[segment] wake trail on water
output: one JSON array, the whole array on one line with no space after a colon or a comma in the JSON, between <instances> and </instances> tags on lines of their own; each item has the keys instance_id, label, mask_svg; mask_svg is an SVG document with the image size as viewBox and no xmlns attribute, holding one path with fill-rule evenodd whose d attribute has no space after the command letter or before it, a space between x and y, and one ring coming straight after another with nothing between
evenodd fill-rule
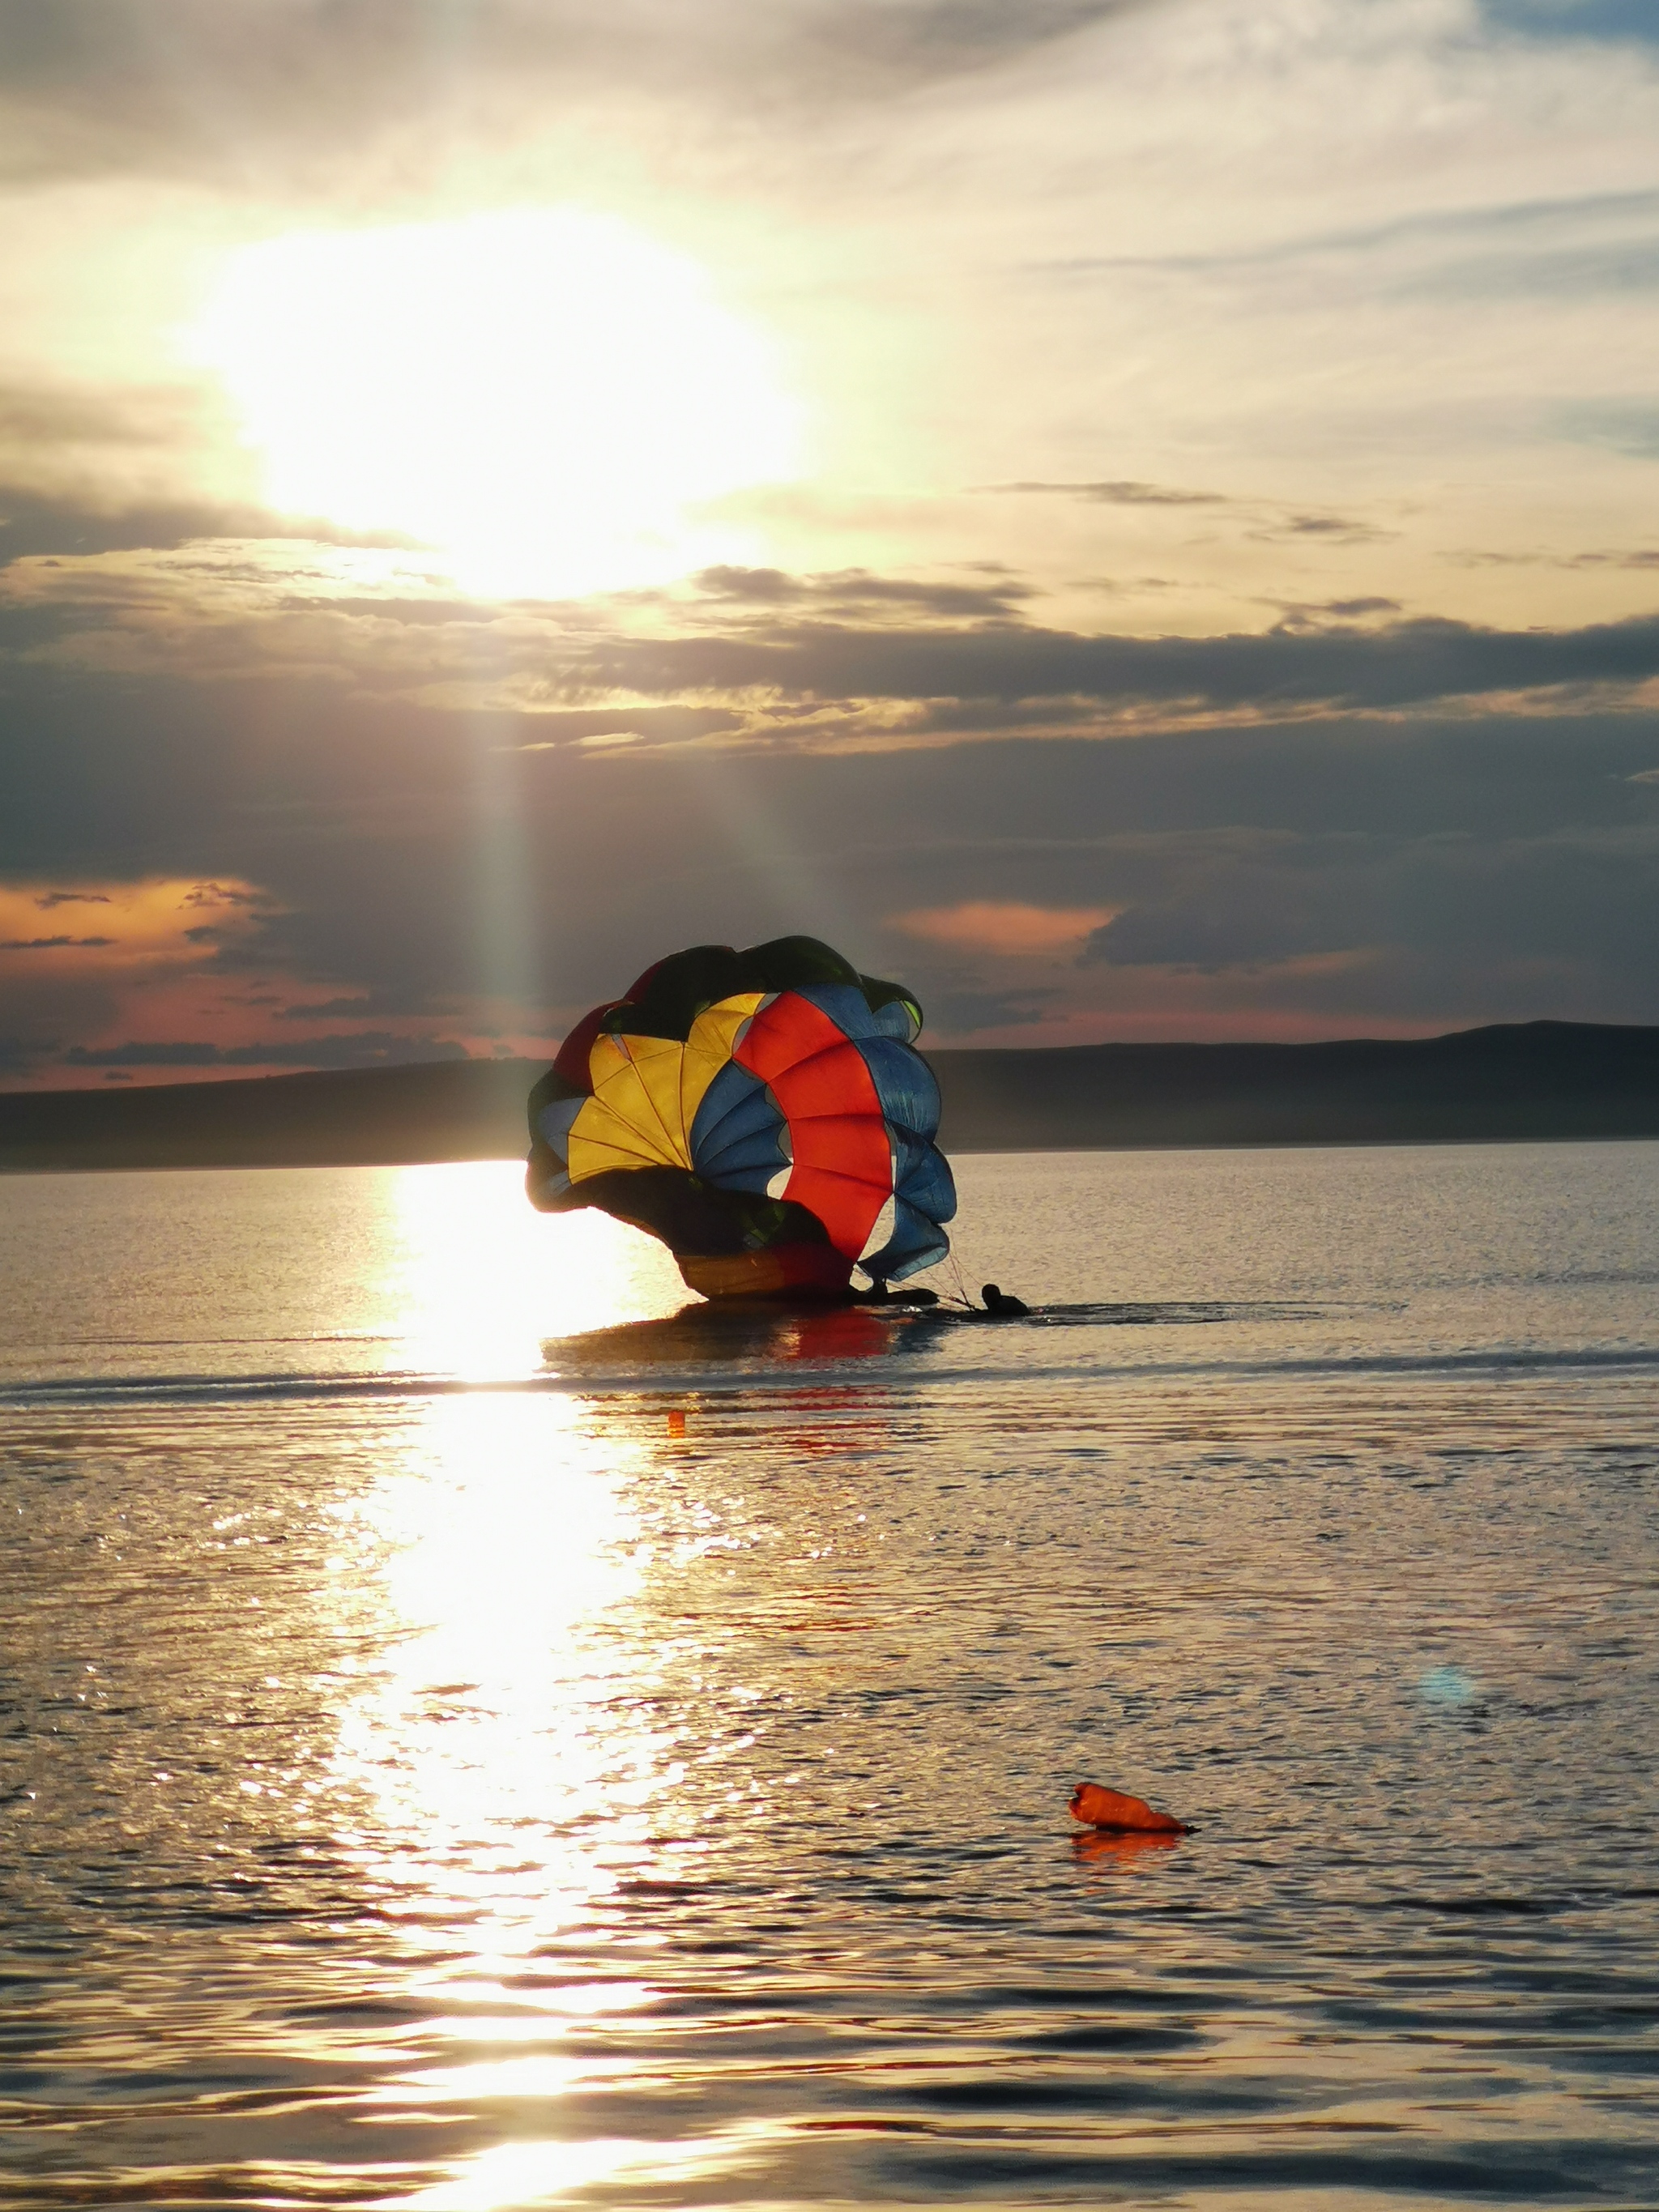
<instances>
[{"instance_id":1,"label":"wake trail on water","mask_svg":"<svg viewBox=\"0 0 1659 2212\"><path fill-rule=\"evenodd\" d=\"M787 1395L832 1380L841 1388L951 1389L1055 1383L1101 1385L1210 1379L1264 1383L1289 1379L1460 1376L1659 1371L1659 1347L1534 1347L1499 1346L1447 1352L1383 1352L1116 1363L1091 1367L1047 1363L944 1365L896 1345L884 1358L796 1357L787 1364L654 1360L633 1365L570 1364L528 1375L480 1376L393 1370L369 1374L288 1370L232 1376L184 1373L40 1378L0 1382L0 1407L14 1409L203 1408L272 1403L339 1403L511 1395L636 1398ZM1050 1316L1037 1313L1010 1328L1052 1327Z\"/></svg>"}]
</instances>

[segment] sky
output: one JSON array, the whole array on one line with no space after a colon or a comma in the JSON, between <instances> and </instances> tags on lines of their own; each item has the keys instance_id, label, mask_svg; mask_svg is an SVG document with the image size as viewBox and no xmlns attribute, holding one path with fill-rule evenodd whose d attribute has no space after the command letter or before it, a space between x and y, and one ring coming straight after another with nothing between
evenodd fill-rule
<instances>
[{"instance_id":1,"label":"sky","mask_svg":"<svg viewBox=\"0 0 1659 2212\"><path fill-rule=\"evenodd\" d=\"M81 1086L547 1052L580 1012L678 946L807 932L920 993L936 1044L1410 1036L1531 1018L1659 1023L1659 11L1651 0L0 0L0 1088Z\"/></svg>"}]
</instances>

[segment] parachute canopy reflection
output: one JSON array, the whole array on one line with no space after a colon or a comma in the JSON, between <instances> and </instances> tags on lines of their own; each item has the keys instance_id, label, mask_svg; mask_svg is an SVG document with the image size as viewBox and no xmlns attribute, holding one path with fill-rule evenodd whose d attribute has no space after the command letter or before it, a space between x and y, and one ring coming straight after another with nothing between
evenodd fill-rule
<instances>
[{"instance_id":1,"label":"parachute canopy reflection","mask_svg":"<svg viewBox=\"0 0 1659 2212\"><path fill-rule=\"evenodd\" d=\"M707 1296L847 1295L855 1264L877 1284L899 1280L945 1257L957 1199L949 1166L934 1143L940 1110L937 1082L913 1042L921 1026L921 1006L901 985L864 976L825 944L793 936L739 951L727 946L694 946L647 969L623 999L594 1008L566 1038L553 1067L530 1093L529 1197L544 1212L595 1205L662 1239L690 1286Z\"/></svg>"}]
</instances>

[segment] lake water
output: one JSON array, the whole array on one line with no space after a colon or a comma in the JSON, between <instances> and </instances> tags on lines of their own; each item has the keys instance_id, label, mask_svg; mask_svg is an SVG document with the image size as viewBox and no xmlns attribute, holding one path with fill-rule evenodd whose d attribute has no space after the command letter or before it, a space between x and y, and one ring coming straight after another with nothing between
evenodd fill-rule
<instances>
[{"instance_id":1,"label":"lake water","mask_svg":"<svg viewBox=\"0 0 1659 2212\"><path fill-rule=\"evenodd\" d=\"M1008 1325L848 1312L700 1322L659 1250L598 1217L532 1214L513 1165L9 1179L0 1192L0 2204L382 2207L480 2212L547 2206L1652 2206L1659 2202L1659 1145L971 1158L959 1162L961 1261L1042 1309ZM1173 1845L1073 1835L1066 1797L1082 1778L1140 1792L1197 1826Z\"/></svg>"}]
</instances>

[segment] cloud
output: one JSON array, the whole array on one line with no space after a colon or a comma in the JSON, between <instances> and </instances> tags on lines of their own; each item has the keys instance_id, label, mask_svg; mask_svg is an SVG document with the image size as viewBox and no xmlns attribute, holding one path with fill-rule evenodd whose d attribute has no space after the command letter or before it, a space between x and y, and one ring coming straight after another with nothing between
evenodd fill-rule
<instances>
[{"instance_id":1,"label":"cloud","mask_svg":"<svg viewBox=\"0 0 1659 2212\"><path fill-rule=\"evenodd\" d=\"M1345 544L1374 544L1395 534L1364 520L1334 514L1293 514L1269 520L1249 534L1261 542L1301 538L1321 538Z\"/></svg>"},{"instance_id":2,"label":"cloud","mask_svg":"<svg viewBox=\"0 0 1659 2212\"><path fill-rule=\"evenodd\" d=\"M96 389L81 382L0 382L0 568L26 557L60 560L138 550L167 550L201 540L300 540L333 544L405 545L392 534L355 532L315 519L278 515L248 500L211 499L173 487L191 481L204 441L228 433L216 393L194 386L128 391Z\"/></svg>"},{"instance_id":3,"label":"cloud","mask_svg":"<svg viewBox=\"0 0 1659 2212\"><path fill-rule=\"evenodd\" d=\"M1322 538L1344 545L1377 542L1395 534L1364 520L1330 514L1281 509L1260 501L1214 492L1192 490L1135 480L1067 482L1022 481L982 487L990 493L1060 495L1091 505L1180 509L1200 507L1226 509L1255 524L1249 534L1260 542Z\"/></svg>"},{"instance_id":4,"label":"cloud","mask_svg":"<svg viewBox=\"0 0 1659 2212\"><path fill-rule=\"evenodd\" d=\"M0 811L0 882L17 884L5 934L40 935L39 898L157 870L183 890L159 911L153 957L47 988L54 962L115 963L118 949L11 955L0 984L0 1033L20 1040L37 1082L72 1048L106 1054L156 1042L243 1055L210 1066L355 1064L353 1054L413 1057L438 1044L486 1052L497 1036L535 1051L664 949L696 939L744 942L805 929L921 992L933 1037L1327 1034L1528 1017L1659 1019L1656 791L1659 716L1649 710L1273 716L1258 699L1249 720L1103 741L1055 734L872 750L517 748L540 720L423 707L277 670L228 683L62 674L27 662L4 672L9 805ZM1040 972L1008 921L1007 910L1106 917L1086 964L1072 965L1074 939ZM906 928L905 917L962 914L976 944ZM182 892L215 882L262 903L191 908ZM1268 636L1271 671L1327 640ZM191 942L188 928L246 915L234 937Z\"/></svg>"},{"instance_id":5,"label":"cloud","mask_svg":"<svg viewBox=\"0 0 1659 2212\"><path fill-rule=\"evenodd\" d=\"M0 951L24 951L77 947L100 948L115 944L115 939L102 936L76 938L67 935L0 940Z\"/></svg>"},{"instance_id":6,"label":"cloud","mask_svg":"<svg viewBox=\"0 0 1659 2212\"><path fill-rule=\"evenodd\" d=\"M9 614L21 624L20 647L72 669L91 627L118 638L126 669L210 683L230 672L264 682L296 667L379 696L503 717L495 744L623 736L675 744L708 734L799 748L917 744L1000 730L1111 733L1228 714L1270 720L1285 712L1391 713L1458 702L1557 694L1556 708L1595 689L1631 693L1659 675L1659 616L1553 629L1508 629L1430 616L1384 620L1394 604L1382 593L1291 604L1275 628L1204 635L1143 636L1048 627L1021 618L1019 578L963 587L859 575L860 601L842 617L826 609L823 579L741 570L718 573L719 592L687 600L594 603L578 617L563 608L507 607L483 625L383 622L362 603L283 598L263 613L243 589L231 620L188 605L189 579L143 580L124 608L118 578L93 598L52 599L36 578L34 599L0 611L0 644ZM940 622L939 602L963 618Z\"/></svg>"},{"instance_id":7,"label":"cloud","mask_svg":"<svg viewBox=\"0 0 1659 2212\"><path fill-rule=\"evenodd\" d=\"M1566 947L1644 989L1659 988L1659 957L1650 949L1659 915L1659 824L1638 830L1495 839L1478 848L1462 839L1368 837L1361 832L1297 839L1236 832L1171 842L1164 857L1163 890L1126 908L1091 937L1084 959L1126 966L1255 971L1285 963L1340 955L1427 962L1436 956L1516 966L1559 959Z\"/></svg>"},{"instance_id":8,"label":"cloud","mask_svg":"<svg viewBox=\"0 0 1659 2212\"><path fill-rule=\"evenodd\" d=\"M1021 481L985 487L990 493L1062 495L1094 504L1165 507L1226 506L1235 503L1223 494L1184 489L1133 480L1066 482Z\"/></svg>"},{"instance_id":9,"label":"cloud","mask_svg":"<svg viewBox=\"0 0 1659 2212\"><path fill-rule=\"evenodd\" d=\"M0 485L0 568L25 558L82 556L138 550L168 550L200 540L283 540L386 548L408 547L410 540L388 532L352 532L320 520L283 518L256 507L191 502L144 501L105 508L77 497L49 495Z\"/></svg>"},{"instance_id":10,"label":"cloud","mask_svg":"<svg viewBox=\"0 0 1659 2212\"><path fill-rule=\"evenodd\" d=\"M987 583L969 585L878 575L860 568L801 577L775 568L755 569L715 565L695 574L690 581L708 598L757 607L792 606L830 616L872 613L888 609L899 617L927 614L944 618L996 618L1007 617L1034 593L1031 585L1011 574Z\"/></svg>"},{"instance_id":11,"label":"cloud","mask_svg":"<svg viewBox=\"0 0 1659 2212\"><path fill-rule=\"evenodd\" d=\"M1403 611L1398 600L1375 595L1310 602L1279 601L1283 626L1312 628L1354 623L1368 617L1385 615L1401 616Z\"/></svg>"},{"instance_id":12,"label":"cloud","mask_svg":"<svg viewBox=\"0 0 1659 2212\"><path fill-rule=\"evenodd\" d=\"M255 162L269 175L319 146L355 149L402 124L501 125L504 113L538 107L544 117L599 99L696 98L720 110L741 110L759 94L805 113L890 95L1014 58L1124 9L1123 0L780 0L759 16L741 0L708 0L690 16L677 0L475 0L464 15L399 0L240 0L233 14L210 0L0 0L0 78L10 112L0 112L14 176L62 176L143 168L170 175L210 170L239 178Z\"/></svg>"},{"instance_id":13,"label":"cloud","mask_svg":"<svg viewBox=\"0 0 1659 2212\"><path fill-rule=\"evenodd\" d=\"M1444 559L1468 568L1545 567L1571 571L1608 569L1639 572L1659 569L1659 548L1586 550L1577 552L1471 550L1443 556Z\"/></svg>"},{"instance_id":14,"label":"cloud","mask_svg":"<svg viewBox=\"0 0 1659 2212\"><path fill-rule=\"evenodd\" d=\"M1052 955L1079 947L1112 919L1111 910L1097 907L1053 908L1012 902L966 901L954 906L902 913L889 917L890 925L910 936L948 946L1013 956Z\"/></svg>"},{"instance_id":15,"label":"cloud","mask_svg":"<svg viewBox=\"0 0 1659 2212\"><path fill-rule=\"evenodd\" d=\"M129 1041L118 1045L94 1048L73 1045L61 1055L64 1066L88 1068L172 1067L356 1067L466 1059L466 1048L458 1042L378 1032L357 1032L347 1036L323 1036L303 1039L263 1040L228 1047L201 1041Z\"/></svg>"},{"instance_id":16,"label":"cloud","mask_svg":"<svg viewBox=\"0 0 1659 2212\"><path fill-rule=\"evenodd\" d=\"M1045 1020L1053 1012L1060 993L1046 989L995 990L961 985L944 984L929 988L925 1012L930 1024L947 1036L1026 1030Z\"/></svg>"},{"instance_id":17,"label":"cloud","mask_svg":"<svg viewBox=\"0 0 1659 2212\"><path fill-rule=\"evenodd\" d=\"M1184 712L1249 709L1265 715L1289 705L1375 712L1489 695L1643 683L1659 674L1659 617L1645 617L1565 631L1507 631L1421 617L1384 625L1283 628L1265 633L1194 638L1082 635L1013 623L960 630L885 630L782 621L737 635L591 639L571 649L558 676L546 678L570 701L600 692L754 695L785 701L994 702L1015 711L1030 702L1075 701L1079 721L1109 708L1120 716L1133 707L1180 707Z\"/></svg>"}]
</instances>

